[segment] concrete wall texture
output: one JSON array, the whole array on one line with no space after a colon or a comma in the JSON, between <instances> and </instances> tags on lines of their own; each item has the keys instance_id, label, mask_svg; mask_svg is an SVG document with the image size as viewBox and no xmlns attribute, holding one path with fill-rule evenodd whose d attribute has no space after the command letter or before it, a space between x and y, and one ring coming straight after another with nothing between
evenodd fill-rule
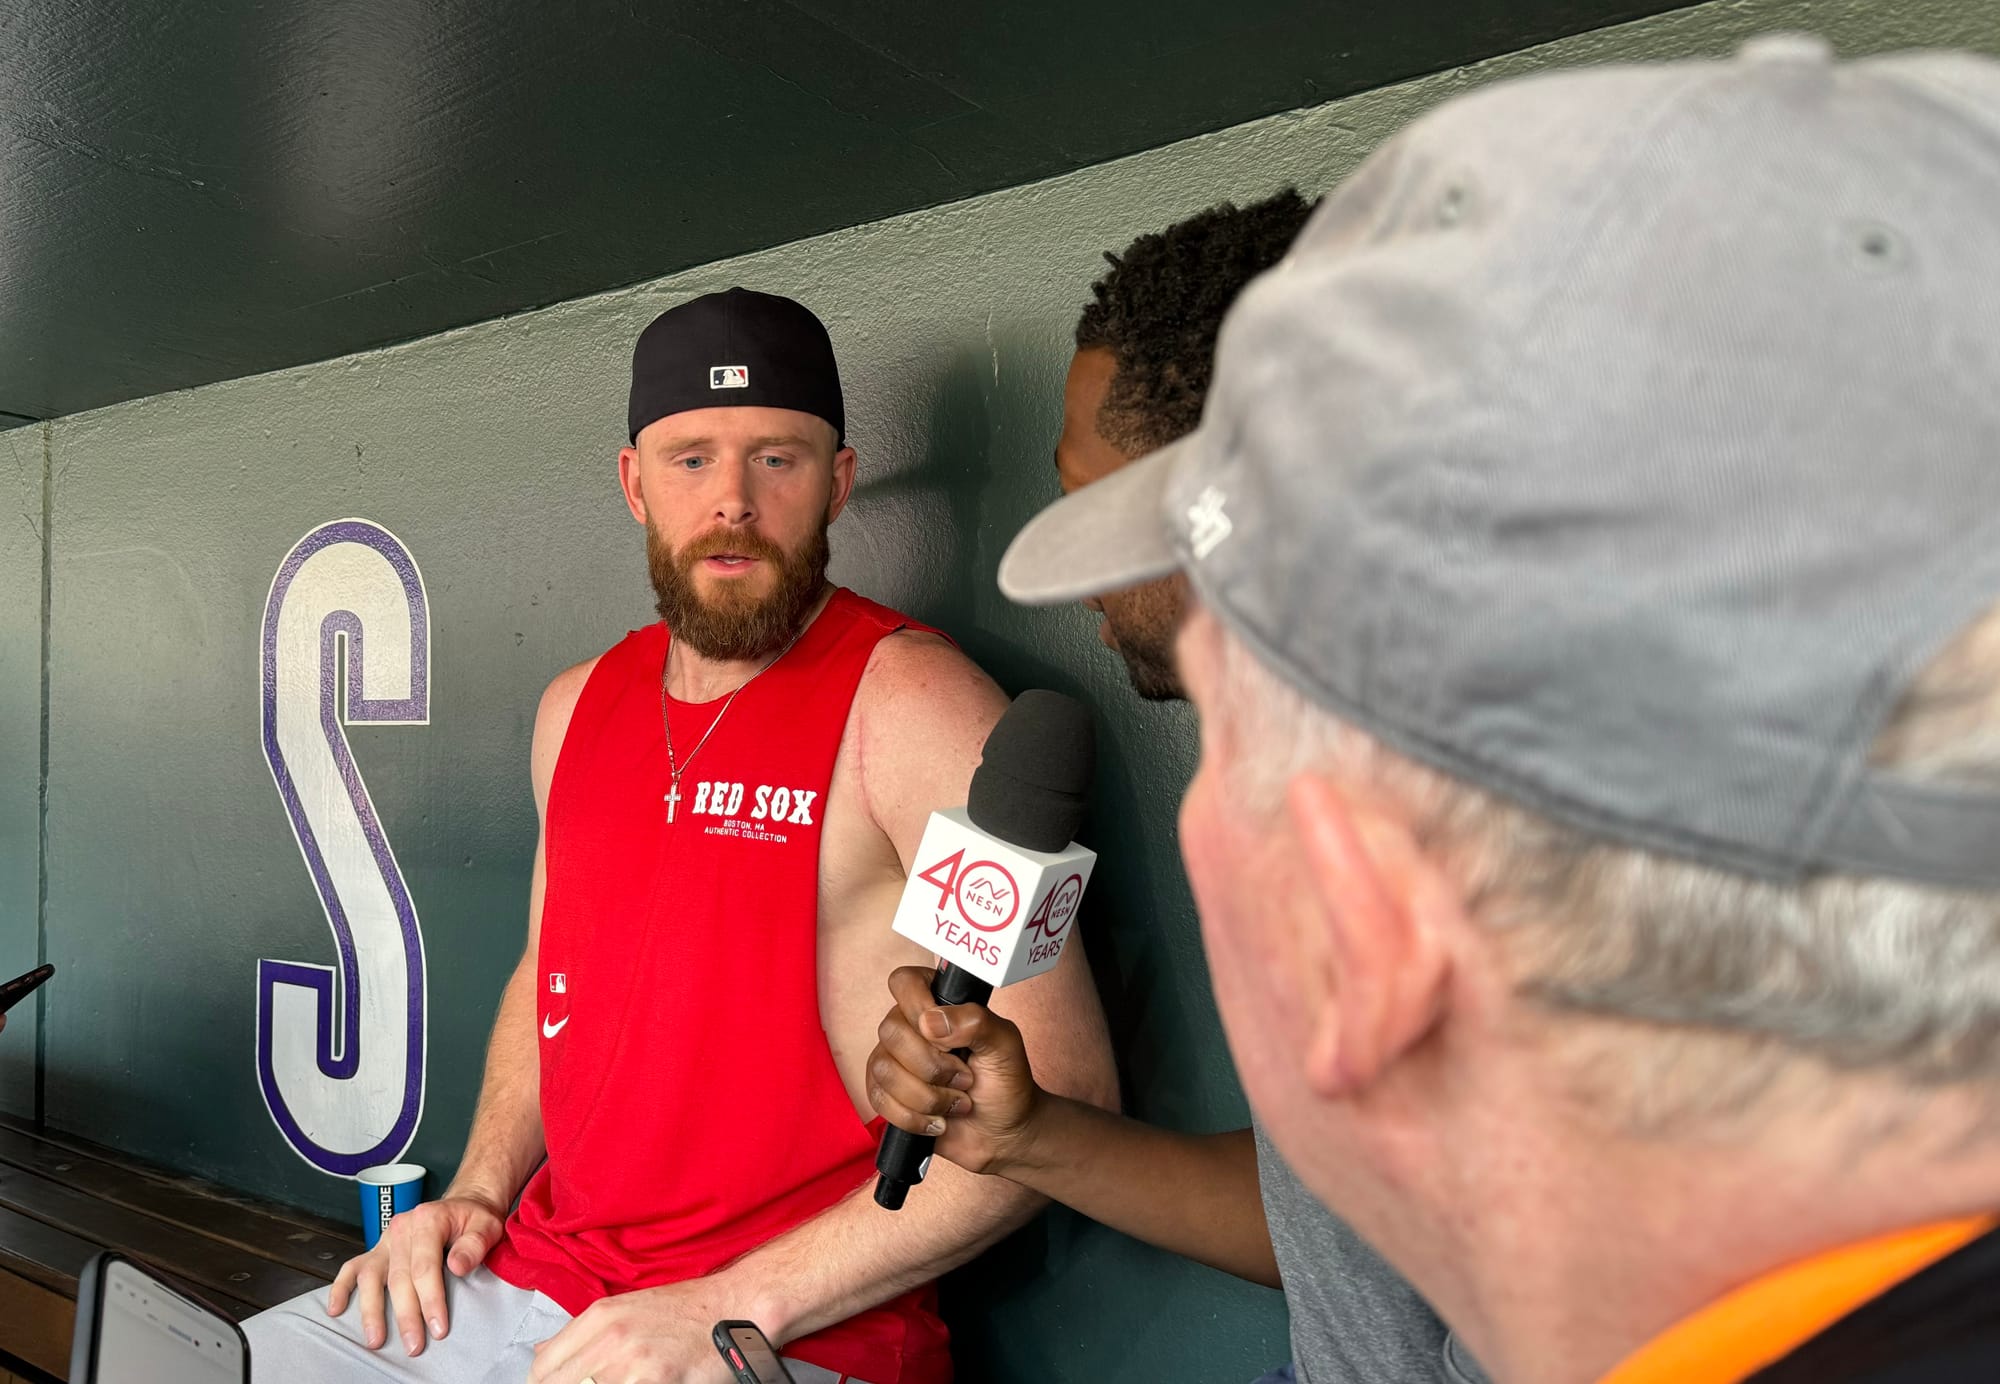
<instances>
[{"instance_id":1,"label":"concrete wall texture","mask_svg":"<svg viewBox=\"0 0 2000 1384\"><path fill-rule=\"evenodd\" d=\"M299 537L327 520L364 515L396 533L423 569L431 616L429 724L350 728L354 754L420 914L429 969L429 1088L410 1157L447 1178L467 1131L494 1001L520 947L533 822L525 765L535 699L551 674L651 618L640 540L614 489L628 349L650 316L684 297L737 283L798 295L824 316L840 351L861 468L858 500L834 531L835 578L947 629L1010 690L1042 684L1082 695L1099 709L1102 765L1091 835L1104 861L1086 908L1089 949L1120 1046L1129 1110L1170 1127L1226 1129L1246 1118L1215 1016L1174 841L1174 812L1192 763L1194 728L1184 709L1135 703L1085 611L1018 611L994 590L1004 543L1057 490L1051 462L1069 331L1103 251L1218 200L1256 197L1288 181L1319 192L1422 109L1475 84L1549 65L1722 53L1756 31L1816 28L1850 54L1919 44L2000 50L2000 8L1980 0L1718 1L1203 137L1041 184L795 243L670 278L390 349L70 417L0 436L0 975L48 958L61 974L0 1036L0 1109L44 1118L53 1126L282 1199L346 1215L352 1192L291 1153L261 1101L253 1061L257 959L333 962L328 928L259 748L259 626L275 569ZM948 1292L967 1378L1060 1380L1247 1379L1287 1355L1281 1299L1056 1212L954 1281Z\"/></svg>"}]
</instances>

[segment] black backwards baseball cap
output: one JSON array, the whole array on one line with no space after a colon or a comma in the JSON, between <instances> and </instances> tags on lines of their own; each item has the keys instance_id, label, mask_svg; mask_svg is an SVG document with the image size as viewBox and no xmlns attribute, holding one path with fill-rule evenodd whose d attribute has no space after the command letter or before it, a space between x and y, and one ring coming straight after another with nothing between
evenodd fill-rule
<instances>
[{"instance_id":1,"label":"black backwards baseball cap","mask_svg":"<svg viewBox=\"0 0 2000 1384\"><path fill-rule=\"evenodd\" d=\"M1039 604L1118 590L1183 570L1208 609L1278 677L1408 756L1593 834L1786 883L1824 872L1905 878L1947 888L2000 889L2000 790L1913 780L1869 759L1878 734L1924 667L2000 600L2000 62L1961 53L1902 54L1841 65L1817 39L1783 34L1753 41L1735 61L1595 68L1503 83L1448 103L1393 138L1325 201L1283 261L1247 288L1225 320L1202 424L1185 438L1049 507L1017 536L999 571L1007 595Z\"/></svg>"},{"instance_id":2,"label":"black backwards baseball cap","mask_svg":"<svg viewBox=\"0 0 2000 1384\"><path fill-rule=\"evenodd\" d=\"M712 407L771 407L795 410L823 418L834 427L841 446L845 443L844 399L831 341L825 326L809 309L789 298L736 287L681 303L656 317L640 335L634 349L628 415L630 441L651 422L679 412Z\"/></svg>"}]
</instances>

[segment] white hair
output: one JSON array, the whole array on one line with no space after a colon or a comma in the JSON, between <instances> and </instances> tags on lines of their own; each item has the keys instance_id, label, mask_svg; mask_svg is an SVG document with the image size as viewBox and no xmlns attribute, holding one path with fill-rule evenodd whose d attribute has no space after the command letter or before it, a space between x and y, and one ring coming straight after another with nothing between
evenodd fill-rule
<instances>
[{"instance_id":1,"label":"white hair","mask_svg":"<svg viewBox=\"0 0 2000 1384\"><path fill-rule=\"evenodd\" d=\"M1269 808L1292 776L1309 771L1369 786L1404 807L1422 844L1459 880L1473 918L1501 935L1519 994L1548 1013L1620 1020L1630 1036L1606 1067L1617 1084L1664 1120L1674 1110L1739 1106L1796 1056L1839 1070L1880 1070L1904 1084L1993 1083L2000 1075L2000 893L1958 892L1896 880L1825 874L1796 885L1771 883L1590 836L1407 759L1305 699L1216 622L1215 712L1256 733L1229 737L1250 748L1227 771L1239 792ZM1872 759L1911 779L2000 785L2000 609L1953 643L1924 673L1876 742ZM1677 1096L1649 1086L1648 1078L1684 1075Z\"/></svg>"}]
</instances>

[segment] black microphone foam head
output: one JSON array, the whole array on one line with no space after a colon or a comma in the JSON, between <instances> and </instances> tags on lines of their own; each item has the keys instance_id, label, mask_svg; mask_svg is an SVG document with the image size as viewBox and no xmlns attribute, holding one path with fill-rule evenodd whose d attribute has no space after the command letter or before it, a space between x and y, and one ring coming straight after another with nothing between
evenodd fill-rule
<instances>
[{"instance_id":1,"label":"black microphone foam head","mask_svg":"<svg viewBox=\"0 0 2000 1384\"><path fill-rule=\"evenodd\" d=\"M992 836L1025 849L1053 853L1068 847L1081 824L1094 771L1094 733L1090 712L1076 699L1051 691L1033 688L1019 695L989 733L981 762L972 777L966 811L973 825Z\"/></svg>"}]
</instances>

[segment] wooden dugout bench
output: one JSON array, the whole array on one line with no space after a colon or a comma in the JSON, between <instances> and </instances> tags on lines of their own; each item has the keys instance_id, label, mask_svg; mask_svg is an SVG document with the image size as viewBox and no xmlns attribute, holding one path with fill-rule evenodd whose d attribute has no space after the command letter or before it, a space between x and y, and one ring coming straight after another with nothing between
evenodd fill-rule
<instances>
[{"instance_id":1,"label":"wooden dugout bench","mask_svg":"<svg viewBox=\"0 0 2000 1384\"><path fill-rule=\"evenodd\" d=\"M112 1151L0 1116L0 1381L67 1377L79 1271L93 1253L119 1248L238 1320L329 1282L341 1263L362 1247L353 1227L247 1197L214 1184L146 1165Z\"/></svg>"}]
</instances>

